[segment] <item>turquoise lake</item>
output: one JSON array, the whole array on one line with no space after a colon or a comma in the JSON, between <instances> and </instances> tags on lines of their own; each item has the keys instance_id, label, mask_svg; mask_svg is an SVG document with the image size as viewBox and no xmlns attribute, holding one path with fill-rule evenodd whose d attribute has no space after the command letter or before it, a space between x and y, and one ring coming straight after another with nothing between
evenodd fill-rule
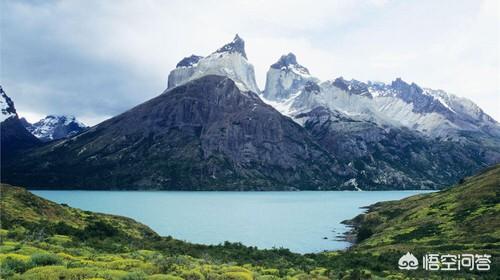
<instances>
[{"instance_id":1,"label":"turquoise lake","mask_svg":"<svg viewBox=\"0 0 500 280\"><path fill-rule=\"evenodd\" d=\"M31 191L35 194L53 201L81 209L130 217L147 225L160 234L195 243L210 244L218 244L225 241L240 242L246 245L261 248L283 247L299 253L306 253L344 249L350 245L348 242L338 240L337 236L348 230L340 221L352 218L364 211L361 207L381 201L396 200L425 191L386 191L352 192L348 191L314 192L310 191L298 192L201 192L127 191Z\"/></svg>"}]
</instances>

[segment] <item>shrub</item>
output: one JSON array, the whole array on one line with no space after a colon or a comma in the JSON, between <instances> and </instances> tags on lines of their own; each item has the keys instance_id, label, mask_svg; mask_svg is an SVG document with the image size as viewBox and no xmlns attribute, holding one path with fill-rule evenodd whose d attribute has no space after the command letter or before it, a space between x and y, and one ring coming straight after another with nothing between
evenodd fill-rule
<instances>
[{"instance_id":1,"label":"shrub","mask_svg":"<svg viewBox=\"0 0 500 280\"><path fill-rule=\"evenodd\" d=\"M97 237L99 238L108 237L112 237L118 235L119 233L118 229L117 229L113 226L105 221L97 220L98 221L94 221L87 226L84 231L84 237L89 238Z\"/></svg>"},{"instance_id":2,"label":"shrub","mask_svg":"<svg viewBox=\"0 0 500 280\"><path fill-rule=\"evenodd\" d=\"M61 259L59 256L52 254L47 254L43 253L41 254L35 254L31 256L30 260L30 264L33 266L42 266L57 265L62 263Z\"/></svg>"},{"instance_id":3,"label":"shrub","mask_svg":"<svg viewBox=\"0 0 500 280\"><path fill-rule=\"evenodd\" d=\"M0 270L2 278L4 278L11 275L15 273L22 273L26 271L29 267L25 262L19 259L14 258L10 257L6 257L8 258L3 259L0 268Z\"/></svg>"},{"instance_id":4,"label":"shrub","mask_svg":"<svg viewBox=\"0 0 500 280\"><path fill-rule=\"evenodd\" d=\"M373 235L373 231L370 228L366 227L362 227L358 230L357 237L357 242L360 242L372 236Z\"/></svg>"},{"instance_id":5,"label":"shrub","mask_svg":"<svg viewBox=\"0 0 500 280\"><path fill-rule=\"evenodd\" d=\"M181 277L186 280L205 280L205 278L203 274L201 272L193 270L189 270L191 271L185 271L181 273Z\"/></svg>"},{"instance_id":6,"label":"shrub","mask_svg":"<svg viewBox=\"0 0 500 280\"><path fill-rule=\"evenodd\" d=\"M64 272L66 268L62 266L48 266L44 267L41 267L33 268L29 270L24 274L23 275L23 279L44 280L60 279L60 277L65 277Z\"/></svg>"},{"instance_id":7,"label":"shrub","mask_svg":"<svg viewBox=\"0 0 500 280\"><path fill-rule=\"evenodd\" d=\"M120 279L123 280L144 280L146 279L146 275L142 272L138 271L137 272L133 272L129 273Z\"/></svg>"},{"instance_id":8,"label":"shrub","mask_svg":"<svg viewBox=\"0 0 500 280\"><path fill-rule=\"evenodd\" d=\"M150 280L184 280L180 277L171 275L160 274L157 274L149 276L145 279Z\"/></svg>"},{"instance_id":9,"label":"shrub","mask_svg":"<svg viewBox=\"0 0 500 280\"><path fill-rule=\"evenodd\" d=\"M224 276L223 279L234 280L253 280L253 278L252 273L239 271L234 271L230 272L226 272L222 275Z\"/></svg>"}]
</instances>

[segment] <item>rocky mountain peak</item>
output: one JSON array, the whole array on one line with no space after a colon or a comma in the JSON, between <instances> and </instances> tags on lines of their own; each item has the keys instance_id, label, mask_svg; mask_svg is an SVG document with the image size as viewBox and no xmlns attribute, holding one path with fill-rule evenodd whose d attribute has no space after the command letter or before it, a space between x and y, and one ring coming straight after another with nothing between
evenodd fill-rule
<instances>
[{"instance_id":1,"label":"rocky mountain peak","mask_svg":"<svg viewBox=\"0 0 500 280\"><path fill-rule=\"evenodd\" d=\"M247 58L245 50L245 43L243 39L237 34L236 34L233 40L229 43L218 49L215 53L224 53L226 52L233 53L233 52L240 53L246 60Z\"/></svg>"},{"instance_id":2,"label":"rocky mountain peak","mask_svg":"<svg viewBox=\"0 0 500 280\"><path fill-rule=\"evenodd\" d=\"M357 80L352 79L349 81L343 78L344 77L338 77L340 78L336 78L332 84L338 88L339 88L349 93L349 94L353 94L367 97L372 98L372 96L370 92L369 93L369 88L367 84Z\"/></svg>"},{"instance_id":3,"label":"rocky mountain peak","mask_svg":"<svg viewBox=\"0 0 500 280\"><path fill-rule=\"evenodd\" d=\"M281 56L279 60L275 63L271 65L271 68L278 69L288 69L292 68L298 70L299 73L307 74L308 75L310 74L308 69L298 63L295 54L291 53L287 53L289 54L283 55Z\"/></svg>"},{"instance_id":4,"label":"rocky mountain peak","mask_svg":"<svg viewBox=\"0 0 500 280\"><path fill-rule=\"evenodd\" d=\"M81 132L87 128L87 126L79 121L72 115L49 115L34 124L31 124L26 121L21 121L27 130L31 132L34 136L43 141L50 141L73 136Z\"/></svg>"},{"instance_id":5,"label":"rocky mountain peak","mask_svg":"<svg viewBox=\"0 0 500 280\"><path fill-rule=\"evenodd\" d=\"M3 165L5 159L9 158L15 154L20 150L38 145L41 142L36 138L24 127L17 114L12 99L8 97L0 85L0 123L1 121L0 130L1 145L0 149L2 154L1 158L2 162L0 166Z\"/></svg>"},{"instance_id":6,"label":"rocky mountain peak","mask_svg":"<svg viewBox=\"0 0 500 280\"><path fill-rule=\"evenodd\" d=\"M193 55L183 58L178 64L177 62L176 68L183 67L190 67L196 65L199 61L199 60L203 58L203 56L194 55L193 53Z\"/></svg>"},{"instance_id":7,"label":"rocky mountain peak","mask_svg":"<svg viewBox=\"0 0 500 280\"><path fill-rule=\"evenodd\" d=\"M2 87L1 85L0 88L0 107L1 113L0 118L0 122L2 122L7 119L17 115L14 105L13 101L7 96Z\"/></svg>"},{"instance_id":8,"label":"rocky mountain peak","mask_svg":"<svg viewBox=\"0 0 500 280\"><path fill-rule=\"evenodd\" d=\"M391 87L395 90L405 94L412 93L410 94L416 93L421 94L423 91L421 87L414 83L409 84L403 80L399 77L391 83Z\"/></svg>"},{"instance_id":9,"label":"rocky mountain peak","mask_svg":"<svg viewBox=\"0 0 500 280\"><path fill-rule=\"evenodd\" d=\"M243 39L236 35L233 41L219 49L210 55L204 57L192 55L183 59L178 63L176 68L171 71L168 78L168 89L173 88L199 78L209 75L217 75L227 77L233 80L242 91L251 91L255 93L261 93L255 80L255 72L253 67L246 58Z\"/></svg>"}]
</instances>

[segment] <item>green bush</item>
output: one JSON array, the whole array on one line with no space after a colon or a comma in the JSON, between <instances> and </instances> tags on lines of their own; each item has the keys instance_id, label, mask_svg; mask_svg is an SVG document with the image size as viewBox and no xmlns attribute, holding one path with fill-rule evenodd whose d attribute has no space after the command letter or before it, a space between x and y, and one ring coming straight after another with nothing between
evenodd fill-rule
<instances>
[{"instance_id":1,"label":"green bush","mask_svg":"<svg viewBox=\"0 0 500 280\"><path fill-rule=\"evenodd\" d=\"M253 278L252 273L240 271L229 271L231 272L226 272L222 275L224 276L223 279L232 280L253 280Z\"/></svg>"},{"instance_id":2,"label":"green bush","mask_svg":"<svg viewBox=\"0 0 500 280\"><path fill-rule=\"evenodd\" d=\"M205 278L203 274L201 272L193 270L189 270L191 271L186 271L182 272L181 277L186 280L205 280Z\"/></svg>"},{"instance_id":3,"label":"green bush","mask_svg":"<svg viewBox=\"0 0 500 280\"><path fill-rule=\"evenodd\" d=\"M123 280L144 280L146 279L146 275L142 272L133 272L129 273L120 279Z\"/></svg>"},{"instance_id":4,"label":"green bush","mask_svg":"<svg viewBox=\"0 0 500 280\"><path fill-rule=\"evenodd\" d=\"M21 273L25 272L29 268L28 264L27 264L21 260L9 257L6 257L2 262L0 268L0 274L2 278L13 275L15 273Z\"/></svg>"},{"instance_id":5,"label":"green bush","mask_svg":"<svg viewBox=\"0 0 500 280\"><path fill-rule=\"evenodd\" d=\"M30 261L31 266L38 267L36 266L41 266L58 265L62 263L61 259L58 255L52 254L38 253L31 256Z\"/></svg>"},{"instance_id":6,"label":"green bush","mask_svg":"<svg viewBox=\"0 0 500 280\"><path fill-rule=\"evenodd\" d=\"M157 274L149 276L145 279L150 280L184 280L180 277L171 275L160 274Z\"/></svg>"}]
</instances>

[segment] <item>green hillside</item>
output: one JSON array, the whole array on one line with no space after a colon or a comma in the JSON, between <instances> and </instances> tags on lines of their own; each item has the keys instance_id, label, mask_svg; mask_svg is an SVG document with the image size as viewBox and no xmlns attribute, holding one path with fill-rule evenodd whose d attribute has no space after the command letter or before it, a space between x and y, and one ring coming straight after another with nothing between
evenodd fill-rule
<instances>
[{"instance_id":1,"label":"green hillside","mask_svg":"<svg viewBox=\"0 0 500 280\"><path fill-rule=\"evenodd\" d=\"M444 251L451 250L461 251L466 250L477 250L494 253L500 251L500 165L489 169L476 176L466 178L457 186L436 193L412 196L403 200L377 203L369 207L367 213L358 216L349 222L356 227L355 228L359 244L355 246L357 250L385 250L396 249L407 250L417 248L421 250L427 250L431 249Z\"/></svg>"}]
</instances>

